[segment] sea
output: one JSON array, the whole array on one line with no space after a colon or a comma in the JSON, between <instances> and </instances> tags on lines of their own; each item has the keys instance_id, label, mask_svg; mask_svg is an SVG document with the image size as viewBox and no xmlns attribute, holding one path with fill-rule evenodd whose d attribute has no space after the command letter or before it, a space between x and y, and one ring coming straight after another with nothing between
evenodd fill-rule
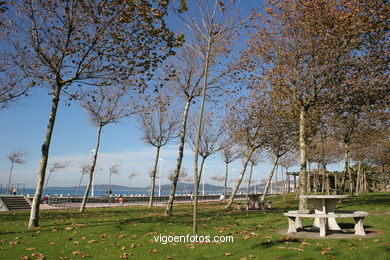
<instances>
[{"instance_id":1,"label":"sea","mask_svg":"<svg viewBox=\"0 0 390 260\"><path fill-rule=\"evenodd\" d=\"M77 188L73 189L69 188L47 188L46 193L51 196L72 196L83 197L85 190L81 188L77 193ZM127 196L149 196L149 191L131 191L127 190L113 189L111 194L114 196L120 196L118 195ZM26 188L18 190L18 195L33 196L36 189ZM94 190L93 196L107 196L107 191L103 190ZM161 196L169 196L169 191L161 191ZM176 194L184 195L188 194L188 195L192 192L183 192L177 191ZM155 192L155 196L159 196L158 191ZM92 191L90 191L89 196L92 196ZM4 194L6 192L0 192Z\"/></svg>"}]
</instances>

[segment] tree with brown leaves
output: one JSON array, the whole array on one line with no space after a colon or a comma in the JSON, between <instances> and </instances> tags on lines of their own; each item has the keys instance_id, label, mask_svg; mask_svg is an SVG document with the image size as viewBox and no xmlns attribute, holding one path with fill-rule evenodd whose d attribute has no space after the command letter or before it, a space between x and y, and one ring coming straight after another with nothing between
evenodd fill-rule
<instances>
[{"instance_id":1,"label":"tree with brown leaves","mask_svg":"<svg viewBox=\"0 0 390 260\"><path fill-rule=\"evenodd\" d=\"M41 86L49 87L52 98L51 112L42 147L42 152L36 190L32 204L29 228L38 227L39 206L46 170L51 140L61 93L68 93L71 100L77 97L78 86L95 85L111 85L131 79L138 85L143 85L144 81L151 77L150 71L156 68L162 60L173 53L172 49L179 44L176 37L166 26L164 19L166 15L169 1L114 1L106 2L84 1L56 1L25 0L11 2L11 7L2 14L10 21L7 29L10 41L6 46L13 57L14 63L23 73L27 80ZM138 76L145 74L144 78Z\"/></svg>"}]
</instances>

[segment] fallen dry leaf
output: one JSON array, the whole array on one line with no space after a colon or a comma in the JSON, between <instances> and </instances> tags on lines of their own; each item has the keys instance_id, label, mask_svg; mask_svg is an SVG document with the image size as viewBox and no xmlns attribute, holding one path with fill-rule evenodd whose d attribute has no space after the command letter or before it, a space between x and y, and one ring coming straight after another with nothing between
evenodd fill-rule
<instances>
[{"instance_id":1,"label":"fallen dry leaf","mask_svg":"<svg viewBox=\"0 0 390 260\"><path fill-rule=\"evenodd\" d=\"M34 253L30 255L33 257L34 257L39 260L43 260L45 257L43 254L39 253Z\"/></svg>"},{"instance_id":2,"label":"fallen dry leaf","mask_svg":"<svg viewBox=\"0 0 390 260\"><path fill-rule=\"evenodd\" d=\"M157 253L159 251L156 249L151 249L150 252L153 253Z\"/></svg>"},{"instance_id":3,"label":"fallen dry leaf","mask_svg":"<svg viewBox=\"0 0 390 260\"><path fill-rule=\"evenodd\" d=\"M78 255L82 257L83 258L91 256L90 255L86 253L79 251L76 251L72 252L72 255Z\"/></svg>"},{"instance_id":4,"label":"fallen dry leaf","mask_svg":"<svg viewBox=\"0 0 390 260\"><path fill-rule=\"evenodd\" d=\"M120 255L119 258L123 259L127 259L128 257L132 255L132 253L124 253Z\"/></svg>"},{"instance_id":5,"label":"fallen dry leaf","mask_svg":"<svg viewBox=\"0 0 390 260\"><path fill-rule=\"evenodd\" d=\"M231 256L235 254L230 252L229 253L225 253L225 256Z\"/></svg>"},{"instance_id":6,"label":"fallen dry leaf","mask_svg":"<svg viewBox=\"0 0 390 260\"><path fill-rule=\"evenodd\" d=\"M290 248L293 250L300 252L304 252L304 249L298 248Z\"/></svg>"},{"instance_id":7,"label":"fallen dry leaf","mask_svg":"<svg viewBox=\"0 0 390 260\"><path fill-rule=\"evenodd\" d=\"M88 241L89 244L96 243L98 241L96 240L92 240Z\"/></svg>"},{"instance_id":8,"label":"fallen dry leaf","mask_svg":"<svg viewBox=\"0 0 390 260\"><path fill-rule=\"evenodd\" d=\"M29 260L29 257L27 256L21 256L20 259L23 260Z\"/></svg>"},{"instance_id":9,"label":"fallen dry leaf","mask_svg":"<svg viewBox=\"0 0 390 260\"><path fill-rule=\"evenodd\" d=\"M12 241L8 243L11 245L16 245L20 243L20 241Z\"/></svg>"},{"instance_id":10,"label":"fallen dry leaf","mask_svg":"<svg viewBox=\"0 0 390 260\"><path fill-rule=\"evenodd\" d=\"M244 239L242 240L246 240L250 238L250 236L246 235L242 237Z\"/></svg>"}]
</instances>

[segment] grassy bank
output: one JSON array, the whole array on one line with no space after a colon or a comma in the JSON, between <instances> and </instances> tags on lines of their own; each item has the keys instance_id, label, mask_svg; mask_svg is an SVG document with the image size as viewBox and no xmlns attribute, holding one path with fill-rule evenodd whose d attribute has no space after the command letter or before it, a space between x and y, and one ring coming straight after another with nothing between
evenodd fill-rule
<instances>
[{"instance_id":1,"label":"grassy bank","mask_svg":"<svg viewBox=\"0 0 390 260\"><path fill-rule=\"evenodd\" d=\"M274 210L266 212L249 212L233 210L229 211L224 208L224 204L218 203L201 204L199 218L199 235L208 236L233 236L235 242L229 243L169 243L165 244L154 242L154 236L165 235L184 235L191 234L192 226L192 207L188 205L178 205L174 210L175 215L170 218L165 216L161 207L151 209L139 206L115 208L88 209L86 213L81 214L76 210L54 210L41 212L40 228L33 230L27 230L27 223L29 212L0 212L0 259L35 259L44 257L44 259L118 259L122 258L135 259L334 259L368 259L373 257L377 260L382 259L389 259L390 251L390 193L377 193L375 194L366 194L343 201L338 208L368 211L370 215L365 220L365 226L380 232L375 238L355 239L296 239L278 234L277 231L287 228L287 220L282 213L288 210L297 209L298 205L295 196L287 196L286 201L281 197L273 198ZM353 219L341 219L339 223L352 223ZM302 224L310 224L309 220L305 220Z\"/></svg>"}]
</instances>

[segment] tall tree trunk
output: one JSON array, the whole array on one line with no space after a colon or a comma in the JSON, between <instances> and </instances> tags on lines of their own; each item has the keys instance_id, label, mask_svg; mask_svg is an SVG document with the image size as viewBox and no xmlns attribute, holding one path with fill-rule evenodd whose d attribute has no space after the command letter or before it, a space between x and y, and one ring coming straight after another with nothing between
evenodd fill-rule
<instances>
[{"instance_id":1,"label":"tall tree trunk","mask_svg":"<svg viewBox=\"0 0 390 260\"><path fill-rule=\"evenodd\" d=\"M307 168L306 170L307 155L306 150L307 152L306 133L306 117L307 112L306 108L301 108L300 114L299 131L299 136L300 158L300 162L299 185L299 194L300 196L308 194L307 193ZM299 197L299 210L306 210L307 208L307 201L305 198Z\"/></svg>"},{"instance_id":2,"label":"tall tree trunk","mask_svg":"<svg viewBox=\"0 0 390 260\"><path fill-rule=\"evenodd\" d=\"M255 150L251 148L249 151L248 157L246 159L243 165L243 167L238 180L237 181L236 185L233 190L231 195L228 201L226 208L230 209L233 203L234 198L241 183L245 173L247 166L254 151Z\"/></svg>"},{"instance_id":3,"label":"tall tree trunk","mask_svg":"<svg viewBox=\"0 0 390 260\"><path fill-rule=\"evenodd\" d=\"M76 198L78 195L78 194L81 184L84 174L82 174L79 182L78 187L76 191L75 196Z\"/></svg>"},{"instance_id":4,"label":"tall tree trunk","mask_svg":"<svg viewBox=\"0 0 390 260\"><path fill-rule=\"evenodd\" d=\"M278 191L278 168L276 165L275 172L275 192L274 190L275 194L276 195Z\"/></svg>"},{"instance_id":5,"label":"tall tree trunk","mask_svg":"<svg viewBox=\"0 0 390 260\"><path fill-rule=\"evenodd\" d=\"M361 160L359 160L358 163L357 175L356 184L356 195L359 195L360 187L361 171Z\"/></svg>"},{"instance_id":6,"label":"tall tree trunk","mask_svg":"<svg viewBox=\"0 0 390 260\"><path fill-rule=\"evenodd\" d=\"M310 160L307 161L308 169L308 173L307 188L308 193L312 192L311 191L311 184L312 180L311 171L311 164Z\"/></svg>"},{"instance_id":7,"label":"tall tree trunk","mask_svg":"<svg viewBox=\"0 0 390 260\"><path fill-rule=\"evenodd\" d=\"M351 196L353 192L353 185L352 174L350 168L350 156L349 143L345 143L345 171L348 175L349 181L349 192Z\"/></svg>"},{"instance_id":8,"label":"tall tree trunk","mask_svg":"<svg viewBox=\"0 0 390 260\"><path fill-rule=\"evenodd\" d=\"M254 165L255 164L251 163L250 168L250 173L247 186L246 198L248 201L250 191L250 187L252 174Z\"/></svg>"},{"instance_id":9,"label":"tall tree trunk","mask_svg":"<svg viewBox=\"0 0 390 260\"><path fill-rule=\"evenodd\" d=\"M177 160L177 164L175 170L173 179L171 184L169 197L165 213L168 217L172 215L173 203L175 196L176 188L183 158L184 152L185 139L187 122L188 118L188 114L192 99L191 98L187 98L186 103L184 110L182 119L182 123L180 135L180 139L179 154Z\"/></svg>"},{"instance_id":10,"label":"tall tree trunk","mask_svg":"<svg viewBox=\"0 0 390 260\"><path fill-rule=\"evenodd\" d=\"M277 156L274 162L273 167L270 173L269 174L267 182L264 189L263 194L260 201L263 202L264 202L266 195L268 192L269 187L273 176L274 170L275 172L275 167L277 167L278 161L280 157L281 156Z\"/></svg>"},{"instance_id":11,"label":"tall tree trunk","mask_svg":"<svg viewBox=\"0 0 390 260\"><path fill-rule=\"evenodd\" d=\"M288 170L287 168L285 169L286 173L287 187L287 193L290 193L291 189L291 184L290 175L288 174Z\"/></svg>"},{"instance_id":12,"label":"tall tree trunk","mask_svg":"<svg viewBox=\"0 0 390 260\"><path fill-rule=\"evenodd\" d=\"M28 227L30 229L39 226L39 209L42 193L43 185L44 183L47 164L48 159L51 140L52 135L56 117L56 115L60 98L61 89L62 85L58 84L55 87L53 94L51 111L45 137L43 144L41 148L41 155L39 173L37 177L36 189L35 192L31 207L29 222Z\"/></svg>"},{"instance_id":13,"label":"tall tree trunk","mask_svg":"<svg viewBox=\"0 0 390 260\"><path fill-rule=\"evenodd\" d=\"M8 193L11 193L11 189L12 191L11 186L11 177L13 168L14 166L14 164L15 163L11 162L11 167L9 173L8 188Z\"/></svg>"},{"instance_id":14,"label":"tall tree trunk","mask_svg":"<svg viewBox=\"0 0 390 260\"><path fill-rule=\"evenodd\" d=\"M224 188L224 197L226 200L227 192L227 188L228 172L228 164L230 163L226 162L225 163L225 173Z\"/></svg>"},{"instance_id":15,"label":"tall tree trunk","mask_svg":"<svg viewBox=\"0 0 390 260\"><path fill-rule=\"evenodd\" d=\"M322 168L322 183L321 192L325 192L325 170L323 166Z\"/></svg>"},{"instance_id":16,"label":"tall tree trunk","mask_svg":"<svg viewBox=\"0 0 390 260\"><path fill-rule=\"evenodd\" d=\"M45 184L44 192L43 193L44 195L47 194L47 188L50 178L52 174L52 171L49 171L49 174Z\"/></svg>"},{"instance_id":17,"label":"tall tree trunk","mask_svg":"<svg viewBox=\"0 0 390 260\"><path fill-rule=\"evenodd\" d=\"M151 182L149 200L149 207L153 207L154 194L155 190L155 182L157 170L158 164L159 155L160 151L160 147L157 147L156 155L155 160L154 166L151 178Z\"/></svg>"},{"instance_id":18,"label":"tall tree trunk","mask_svg":"<svg viewBox=\"0 0 390 260\"><path fill-rule=\"evenodd\" d=\"M195 144L194 167L194 184L195 186L199 185L198 172L198 167L199 147L201 135L202 124L204 109L206 98L206 94L208 77L209 63L211 47L211 40L212 39L208 38L206 50L206 54L204 62L203 80L202 93L202 97L199 115L197 129L197 135ZM193 233L195 236L198 232L197 219L197 206L198 194L195 190L194 204L193 215Z\"/></svg>"},{"instance_id":19,"label":"tall tree trunk","mask_svg":"<svg viewBox=\"0 0 390 260\"><path fill-rule=\"evenodd\" d=\"M100 143L100 139L102 127L101 123L98 127L97 138L94 154L89 176L88 182L79 211L82 212L86 211L85 210L85 208L88 197L89 192L91 188L94 176L94 173L96 165L98 154Z\"/></svg>"},{"instance_id":20,"label":"tall tree trunk","mask_svg":"<svg viewBox=\"0 0 390 260\"><path fill-rule=\"evenodd\" d=\"M314 170L314 193L317 194L318 190L318 178L319 170L320 168L318 162L317 164L317 168L318 169Z\"/></svg>"}]
</instances>

